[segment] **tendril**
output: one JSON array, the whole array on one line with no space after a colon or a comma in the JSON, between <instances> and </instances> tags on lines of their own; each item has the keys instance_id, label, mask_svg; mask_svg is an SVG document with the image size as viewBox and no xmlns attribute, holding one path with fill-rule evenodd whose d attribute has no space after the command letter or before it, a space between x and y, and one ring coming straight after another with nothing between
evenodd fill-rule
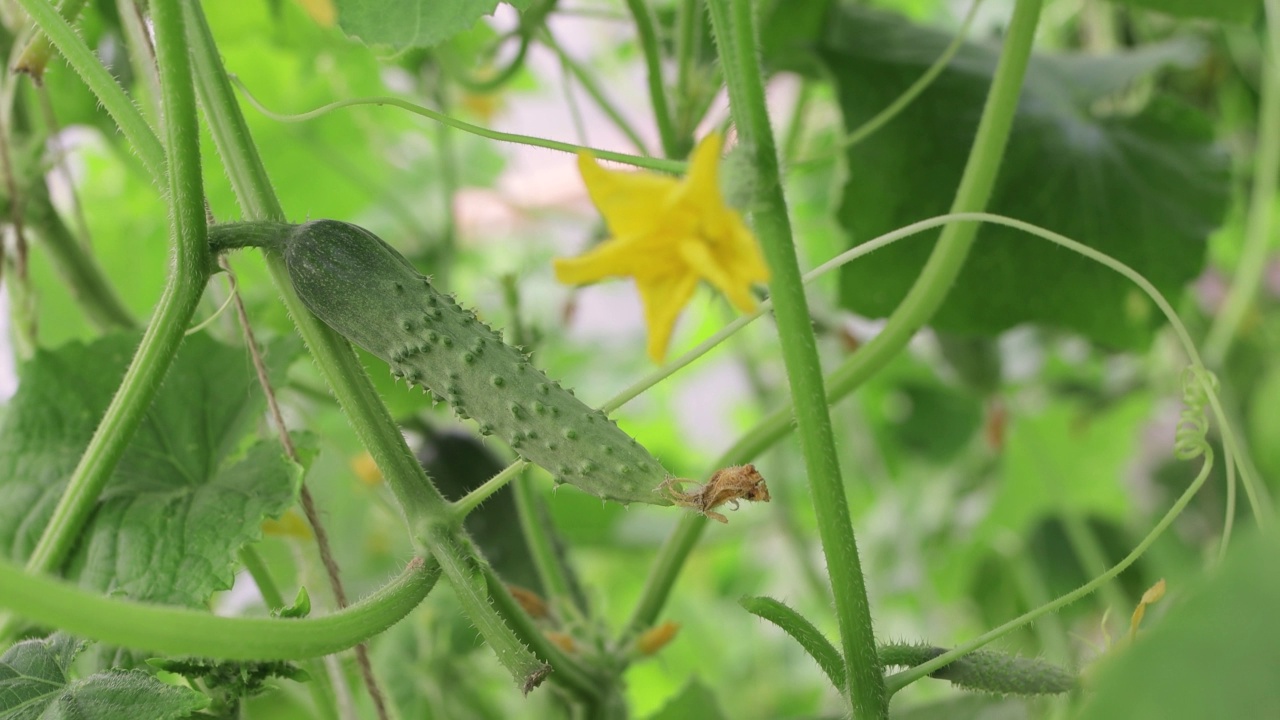
<instances>
[{"instance_id":1,"label":"tendril","mask_svg":"<svg viewBox=\"0 0 1280 720\"><path fill-rule=\"evenodd\" d=\"M1205 454L1209 447L1206 437L1209 425L1207 410L1209 402L1209 393L1216 393L1218 389L1218 380L1212 372L1191 365L1184 370L1182 378L1182 400L1183 406L1175 432L1174 453L1175 457L1181 460L1191 460Z\"/></svg>"}]
</instances>

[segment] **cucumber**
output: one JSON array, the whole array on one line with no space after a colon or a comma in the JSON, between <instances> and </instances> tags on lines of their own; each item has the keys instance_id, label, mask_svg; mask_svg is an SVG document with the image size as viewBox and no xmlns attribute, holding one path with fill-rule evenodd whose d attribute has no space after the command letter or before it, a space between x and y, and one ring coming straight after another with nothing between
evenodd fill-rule
<instances>
[{"instance_id":1,"label":"cucumber","mask_svg":"<svg viewBox=\"0 0 1280 720\"><path fill-rule=\"evenodd\" d=\"M402 255L374 234L358 226L334 220L318 220L294 227L284 234L283 250L292 285L307 308L342 336L390 364L393 375L430 392L434 400L448 403L458 417L476 421L480 434L500 437L521 457L546 469L558 484L567 483L606 500L668 505L673 503L662 489L669 476L659 461L604 414L588 406L532 365L525 354L504 342L501 336L447 296L438 292Z\"/></svg>"}]
</instances>

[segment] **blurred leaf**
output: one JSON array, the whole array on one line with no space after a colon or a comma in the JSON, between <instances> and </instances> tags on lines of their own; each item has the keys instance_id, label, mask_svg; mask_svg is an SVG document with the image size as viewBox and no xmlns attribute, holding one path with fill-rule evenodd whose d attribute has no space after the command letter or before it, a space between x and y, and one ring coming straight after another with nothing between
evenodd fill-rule
<instances>
[{"instance_id":1,"label":"blurred leaf","mask_svg":"<svg viewBox=\"0 0 1280 720\"><path fill-rule=\"evenodd\" d=\"M0 720L163 720L186 717L209 706L209 698L189 688L164 684L143 671L112 671L74 680L70 678L70 665L83 646L82 641L59 633L47 639L31 639L13 646L0 657Z\"/></svg>"},{"instance_id":2,"label":"blurred leaf","mask_svg":"<svg viewBox=\"0 0 1280 720\"><path fill-rule=\"evenodd\" d=\"M988 208L1070 236L1131 265L1171 298L1203 268L1206 237L1219 225L1225 212L1229 188L1226 162L1211 142L1209 124L1199 114L1161 95L1135 110L1131 85L1165 65L1193 65L1201 55L1198 45L1190 41L1163 43L1108 57L1033 56L1004 161ZM994 334L1026 321L1072 329L1117 349L1144 347L1162 318L1126 279L1094 262L1009 228L981 227L978 241L948 299L931 323L937 328L967 335ZM849 174L838 218L856 244L915 221L947 212L963 169L998 58L996 47L966 42L948 69L907 109L867 141L848 149ZM854 129L899 96L944 51L949 35L854 7L845 7L833 17L822 54L836 83L846 129ZM924 264L933 243L917 238L898 243L843 268L840 301L850 310L873 317L885 317L897 306Z\"/></svg>"},{"instance_id":3,"label":"blurred leaf","mask_svg":"<svg viewBox=\"0 0 1280 720\"><path fill-rule=\"evenodd\" d=\"M1212 19L1242 23L1249 23L1258 15L1262 6L1261 0L1111 0L1117 4L1143 8L1160 12L1179 17Z\"/></svg>"},{"instance_id":4,"label":"blurred leaf","mask_svg":"<svg viewBox=\"0 0 1280 720\"><path fill-rule=\"evenodd\" d=\"M243 350L225 346L202 334L186 339L157 396L102 494L73 565L84 583L100 589L122 591L133 598L186 605L202 605L214 590L229 586L238 546L255 536L264 516L279 513L291 503L300 472L280 457L278 442L261 442L244 453L243 442L265 405L255 374ZM73 342L55 351L40 351L21 369L19 389L0 425L0 538L0 551L18 561L28 556L116 389L138 342L137 334L117 334L87 345ZM265 352L269 370L278 379L298 351L297 342L270 345Z\"/></svg>"},{"instance_id":5,"label":"blurred leaf","mask_svg":"<svg viewBox=\"0 0 1280 720\"><path fill-rule=\"evenodd\" d=\"M1252 390L1249 397L1249 411L1247 429L1249 438L1256 461L1264 476L1276 480L1280 480L1280 443L1276 442L1280 435L1280 365L1273 365Z\"/></svg>"},{"instance_id":6,"label":"blurred leaf","mask_svg":"<svg viewBox=\"0 0 1280 720\"><path fill-rule=\"evenodd\" d=\"M713 693L703 684L695 678L689 681L682 690L661 709L649 717L648 720L687 720L694 717L700 720L724 720L725 717Z\"/></svg>"},{"instance_id":7,"label":"blurred leaf","mask_svg":"<svg viewBox=\"0 0 1280 720\"><path fill-rule=\"evenodd\" d=\"M1166 616L1142 632L1134 646L1119 650L1090 671L1094 693L1077 717L1081 720L1125 719L1198 720L1205 718L1280 718L1280 684L1276 680L1276 669L1280 667L1280 619L1273 610L1280 606L1280 575L1274 571L1276 557L1280 555L1280 539L1274 532L1239 538L1219 570L1185 599L1176 599Z\"/></svg>"},{"instance_id":8,"label":"blurred leaf","mask_svg":"<svg viewBox=\"0 0 1280 720\"><path fill-rule=\"evenodd\" d=\"M498 0L452 0L446 3L435 0L336 0L340 25L347 34L371 46L385 45L397 52L408 48L435 46L470 28L483 16L492 14L498 5ZM513 0L509 3L521 11L528 6L529 0Z\"/></svg>"},{"instance_id":9,"label":"blurred leaf","mask_svg":"<svg viewBox=\"0 0 1280 720\"><path fill-rule=\"evenodd\" d=\"M1121 480L1140 439L1140 433L1150 411L1150 398L1136 393L1103 412L1092 413L1083 410L1075 403L1055 402L1036 415L1016 413L1009 425L1003 461L1005 482L1001 486L984 526L1025 534L1041 516L1056 514L1065 507L1082 514L1123 520L1129 504Z\"/></svg>"},{"instance_id":10,"label":"blurred leaf","mask_svg":"<svg viewBox=\"0 0 1280 720\"><path fill-rule=\"evenodd\" d=\"M1032 717L1024 701L992 696L979 695L975 696L964 696L927 704L909 706L899 709L891 707L890 720L1026 720Z\"/></svg>"}]
</instances>

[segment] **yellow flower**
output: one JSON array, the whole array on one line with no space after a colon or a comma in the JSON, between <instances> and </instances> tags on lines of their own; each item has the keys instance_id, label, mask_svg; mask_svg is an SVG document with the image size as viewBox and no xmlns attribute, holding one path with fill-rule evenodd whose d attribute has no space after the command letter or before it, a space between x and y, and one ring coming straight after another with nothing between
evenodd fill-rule
<instances>
[{"instance_id":1,"label":"yellow flower","mask_svg":"<svg viewBox=\"0 0 1280 720\"><path fill-rule=\"evenodd\" d=\"M644 304L649 333L648 354L656 362L663 361L678 315L690 299L700 279L706 279L742 311L750 312L757 306L750 290L753 283L766 281L769 274L753 236L738 213L725 205L717 184L722 138L714 133L706 137L691 154L689 175L682 180L647 172L619 172L602 169L590 154L580 153L577 163L592 200L604 217L612 237L580 257L554 260L555 275L561 283L582 284L613 276L634 276Z\"/></svg>"}]
</instances>

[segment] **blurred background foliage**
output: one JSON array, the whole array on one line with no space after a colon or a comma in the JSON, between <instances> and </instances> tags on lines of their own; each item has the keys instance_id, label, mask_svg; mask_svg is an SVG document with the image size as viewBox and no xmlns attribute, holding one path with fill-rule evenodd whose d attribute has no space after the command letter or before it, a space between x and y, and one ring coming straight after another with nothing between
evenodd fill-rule
<instances>
[{"instance_id":1,"label":"blurred background foliage","mask_svg":"<svg viewBox=\"0 0 1280 720\"><path fill-rule=\"evenodd\" d=\"M937 321L900 357L832 411L880 637L953 645L1076 587L1128 553L1195 474L1170 454L1183 361L1162 318L1130 284L1100 266L1008 229L986 229ZM1266 41L1261 2L1049 0L992 211L1035 222L1103 250L1134 266L1170 297L1197 338L1208 330L1237 269L1258 140L1259 85ZM573 290L552 283L550 258L579 252L603 234L568 155L480 139L384 106L352 106L297 125L270 120L245 101L246 118L290 219L330 217L362 224L392 243L442 286L533 350L537 363L596 405L648 372L640 307L625 282ZM247 0L204 4L226 66L266 107L286 114L357 96L396 95L481 125L611 149L661 152L634 26L621 2L575 0L473 3L453 27L409 23L429 2ZM945 50L970 9L969 0L877 0L859 3L761 1L763 49L803 267L904 224L946 211L966 157L1012 0L983 0L953 61L907 109L866 140L846 148L844 138L906 90ZM838 718L841 699L795 642L737 606L743 594L784 599L833 637L835 629L798 447L789 439L756 460L775 497L712 528L687 564L663 617L681 626L673 641L627 673L631 714L641 718ZM1166 687L1242 688L1253 680L1212 666L1226 637L1249 668L1275 662L1277 620L1252 598L1276 597L1274 562L1277 543L1255 538L1213 581L1203 577L1221 536L1228 498L1220 468L1206 489L1142 560L1099 593L998 642L999 648L1085 669L1100 691L1082 717L1146 717L1124 703L1151 702L1168 717L1275 717L1274 693L1227 712L1231 697L1200 706L1164 693ZM166 208L156 186L77 77L55 59L42 87L12 82L32 122L10 127L10 157L32 188L46 182L56 217L96 257L130 312L144 319L160 293L166 268ZM763 320L621 410L616 417L678 476L706 477L713 459L786 396L774 330ZM373 644L374 666L401 718L559 717L558 699L547 690L522 699L443 590ZM395 508L309 360L298 359L281 389L287 417L319 444L308 476L353 597L372 591L411 556ZM608 506L530 471L598 623L616 631L626 623L659 546L680 517L672 508ZM1280 265L1269 251L1261 290L1219 375L1227 407L1272 492L1280 482ZM933 243L926 234L860 260L812 286L811 304L828 368L857 350L902 297ZM365 364L443 491L457 497L512 460L509 450L394 382L380 360L364 355ZM36 235L27 262L8 251L4 273L15 357L97 336ZM961 694L938 682L920 682L894 698L895 718L1073 717L1078 698L1025 702ZM154 97L121 20L130 0L94 0L79 22L82 35L152 117ZM691 74L672 93L677 128L686 140L728 122L710 38L702 21ZM505 579L537 590L506 491L471 517L470 527ZM283 587L305 584L325 608L324 576L306 530L280 521L258 545ZM267 340L293 331L255 252L230 259L256 331ZM1125 633L1142 591L1165 577L1171 597L1148 613L1152 644L1093 669ZM678 325L674 350L688 349L733 317L724 300L703 289ZM247 705L248 718L306 717L309 699L299 684L282 680ZM204 142L209 211L220 222L239 214L211 143ZM264 612L244 577L215 607ZM659 35L670 47L682 3L654 2ZM211 332L238 343L233 313L221 314ZM228 291L217 277L201 314L213 315ZM1186 661L1198 670L1182 679L1159 669Z\"/></svg>"}]
</instances>

